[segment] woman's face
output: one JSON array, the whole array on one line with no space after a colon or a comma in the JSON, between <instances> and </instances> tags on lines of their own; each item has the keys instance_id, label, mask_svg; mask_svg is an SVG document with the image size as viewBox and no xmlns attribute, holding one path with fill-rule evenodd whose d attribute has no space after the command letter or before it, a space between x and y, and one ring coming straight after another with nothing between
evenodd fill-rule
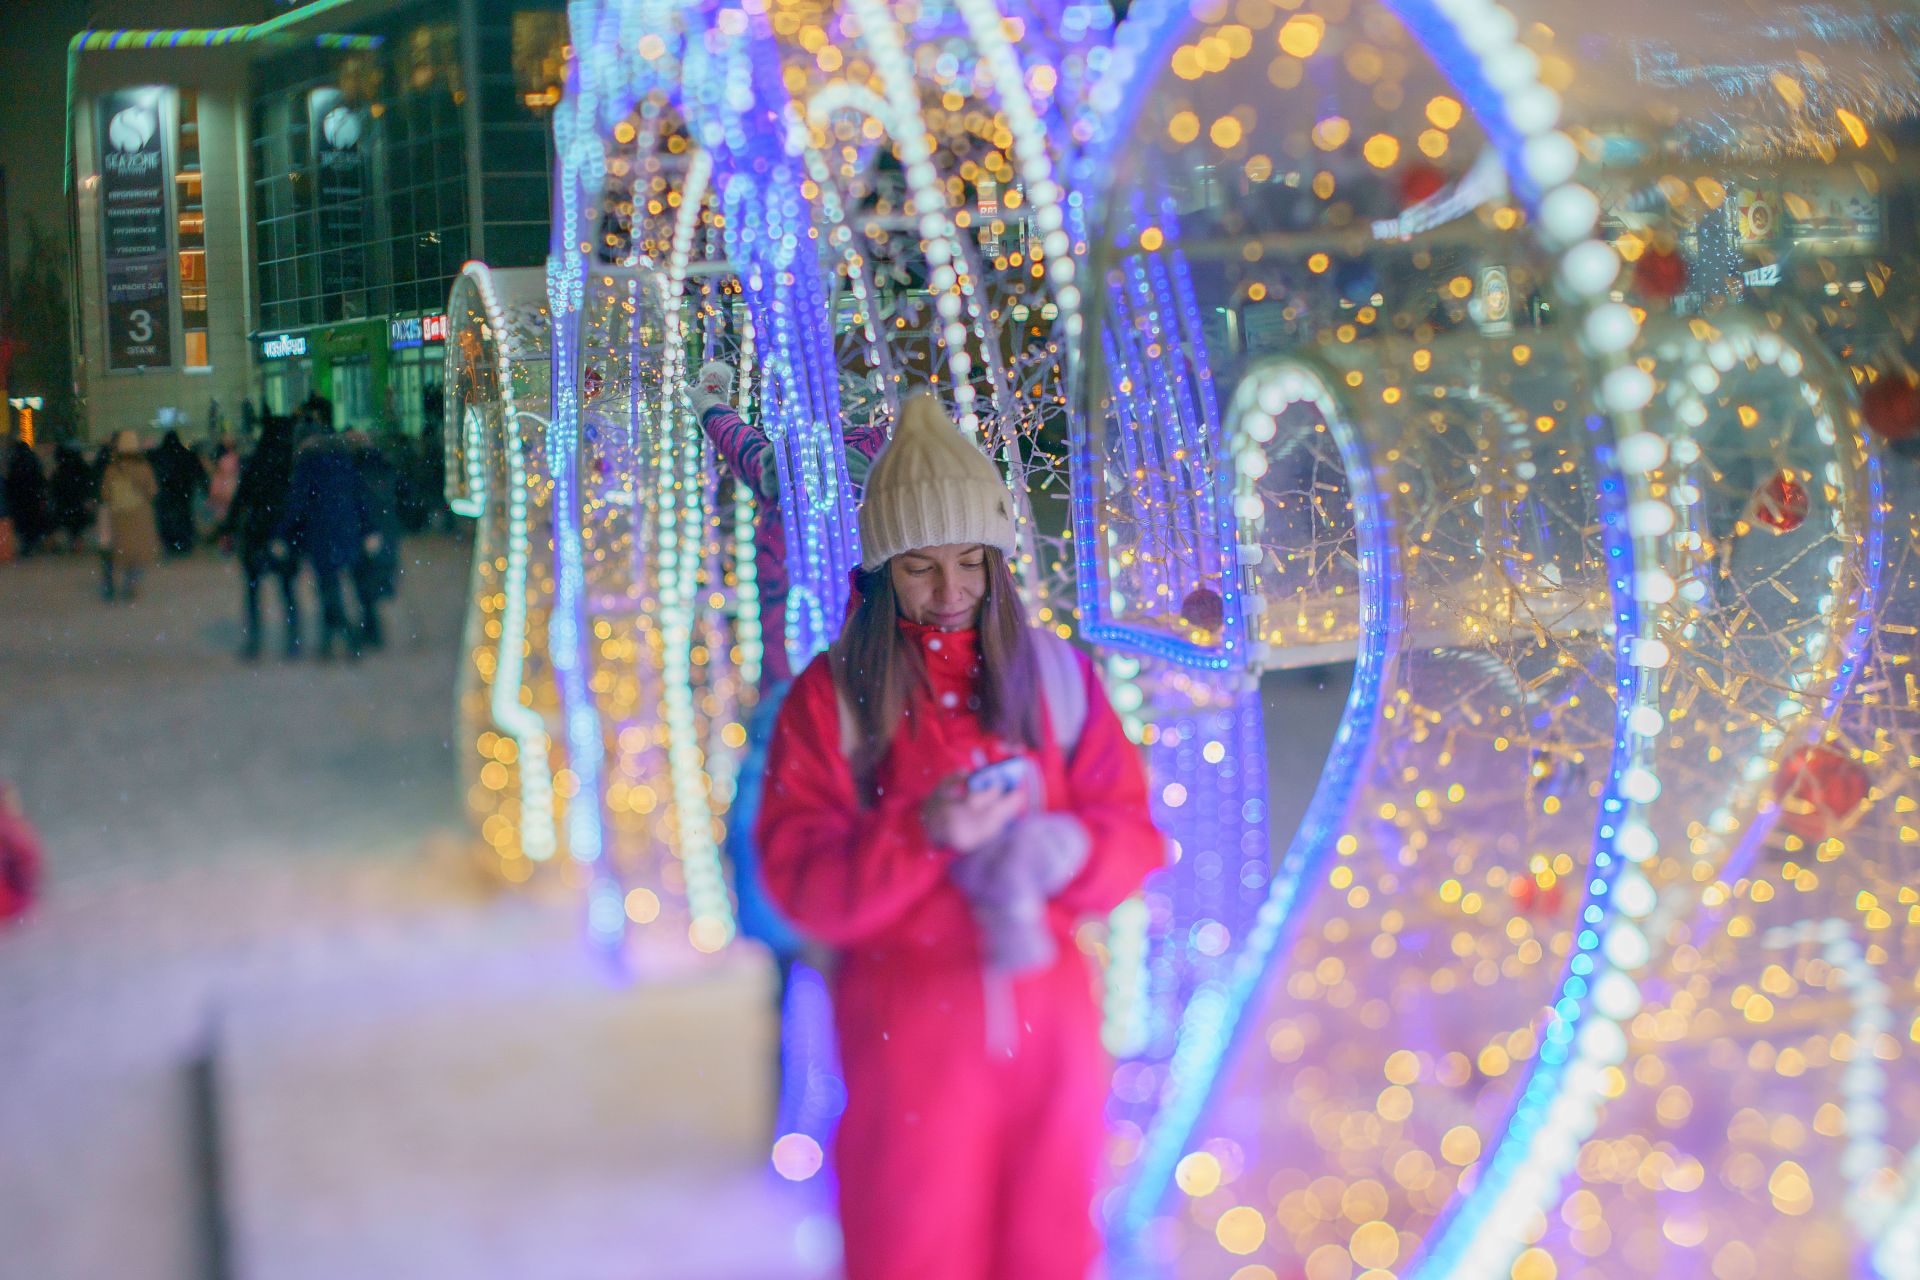
<instances>
[{"instance_id":1,"label":"woman's face","mask_svg":"<svg viewBox=\"0 0 1920 1280\"><path fill-rule=\"evenodd\" d=\"M976 626L987 589L986 550L981 544L947 544L904 552L889 561L889 571L900 614L910 621L948 631L963 630Z\"/></svg>"}]
</instances>

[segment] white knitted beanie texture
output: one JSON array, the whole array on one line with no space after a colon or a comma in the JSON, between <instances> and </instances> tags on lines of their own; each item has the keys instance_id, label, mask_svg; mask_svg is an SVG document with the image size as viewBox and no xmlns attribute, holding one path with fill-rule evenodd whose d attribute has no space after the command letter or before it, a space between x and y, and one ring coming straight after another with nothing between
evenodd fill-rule
<instances>
[{"instance_id":1,"label":"white knitted beanie texture","mask_svg":"<svg viewBox=\"0 0 1920 1280\"><path fill-rule=\"evenodd\" d=\"M952 544L984 544L1013 556L1016 545L1016 528L1011 495L996 466L979 447L961 434L935 395L921 390L903 403L890 443L872 464L859 514L864 569L874 570L896 555L920 548Z\"/></svg>"}]
</instances>

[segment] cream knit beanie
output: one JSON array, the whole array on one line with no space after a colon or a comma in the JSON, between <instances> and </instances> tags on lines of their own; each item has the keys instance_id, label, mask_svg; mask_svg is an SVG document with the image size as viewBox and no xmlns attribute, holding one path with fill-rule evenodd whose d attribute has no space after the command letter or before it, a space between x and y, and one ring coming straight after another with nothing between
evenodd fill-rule
<instances>
[{"instance_id":1,"label":"cream knit beanie","mask_svg":"<svg viewBox=\"0 0 1920 1280\"><path fill-rule=\"evenodd\" d=\"M984 544L1013 556L1016 546L1016 529L1011 495L996 466L980 448L962 435L934 395L921 390L903 403L890 443L871 466L859 515L864 570L874 570L896 555L919 548L951 544Z\"/></svg>"}]
</instances>

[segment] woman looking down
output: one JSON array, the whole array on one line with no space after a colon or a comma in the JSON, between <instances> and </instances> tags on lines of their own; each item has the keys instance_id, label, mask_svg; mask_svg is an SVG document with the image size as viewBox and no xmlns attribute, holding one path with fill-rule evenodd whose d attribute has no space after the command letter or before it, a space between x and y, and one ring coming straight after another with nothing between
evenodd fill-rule
<instances>
[{"instance_id":1,"label":"woman looking down","mask_svg":"<svg viewBox=\"0 0 1920 1280\"><path fill-rule=\"evenodd\" d=\"M903 406L892 442L873 464L859 516L864 555L855 579L858 600L837 642L798 676L774 730L758 832L768 892L801 930L840 950L832 985L848 1100L836 1144L847 1280L1084 1280L1099 1248L1091 1209L1111 1067L1099 1041L1099 1011L1087 963L1069 935L1077 920L1111 911L1164 859L1164 842L1149 818L1144 772L1088 661L1064 642L1028 626L1007 561L1016 548L1012 501L994 464L957 431L934 397L920 393Z\"/></svg>"}]
</instances>

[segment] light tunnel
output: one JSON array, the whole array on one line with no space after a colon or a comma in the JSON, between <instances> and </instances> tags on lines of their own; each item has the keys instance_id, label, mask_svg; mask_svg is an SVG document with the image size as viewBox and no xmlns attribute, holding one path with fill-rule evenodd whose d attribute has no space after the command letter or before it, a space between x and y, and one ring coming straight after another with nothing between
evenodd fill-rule
<instances>
[{"instance_id":1,"label":"light tunnel","mask_svg":"<svg viewBox=\"0 0 1920 1280\"><path fill-rule=\"evenodd\" d=\"M841 429L889 422L903 388L932 384L1003 467L1022 514L1021 572L1036 619L1094 647L1147 761L1176 860L1085 944L1107 970L1112 1186L1101 1202L1120 1273L1274 1277L1744 1275L1920 1275L1915 740L1912 431L1919 17L1905 4L1585 8L1556 0L1140 2L1115 30L1087 5L1009 10L970 1L915 6L576 4L570 89L557 114L555 249L544 279L517 285L539 335L504 342L499 280L475 266L456 289L449 400L462 508L482 519L462 716L475 820L513 879L547 865L586 888L588 931L606 947L716 950L733 936L721 851L735 765L771 646L802 662L832 637L857 543ZM727 481L691 413L690 377L715 356L738 366L743 413L774 442L791 596L778 635L758 630L749 494ZM1302 734L1287 670L1351 663L1351 687L1313 786L1269 760L1269 746ZM1282 793L1299 796L1299 822L1272 820Z\"/></svg>"}]
</instances>

